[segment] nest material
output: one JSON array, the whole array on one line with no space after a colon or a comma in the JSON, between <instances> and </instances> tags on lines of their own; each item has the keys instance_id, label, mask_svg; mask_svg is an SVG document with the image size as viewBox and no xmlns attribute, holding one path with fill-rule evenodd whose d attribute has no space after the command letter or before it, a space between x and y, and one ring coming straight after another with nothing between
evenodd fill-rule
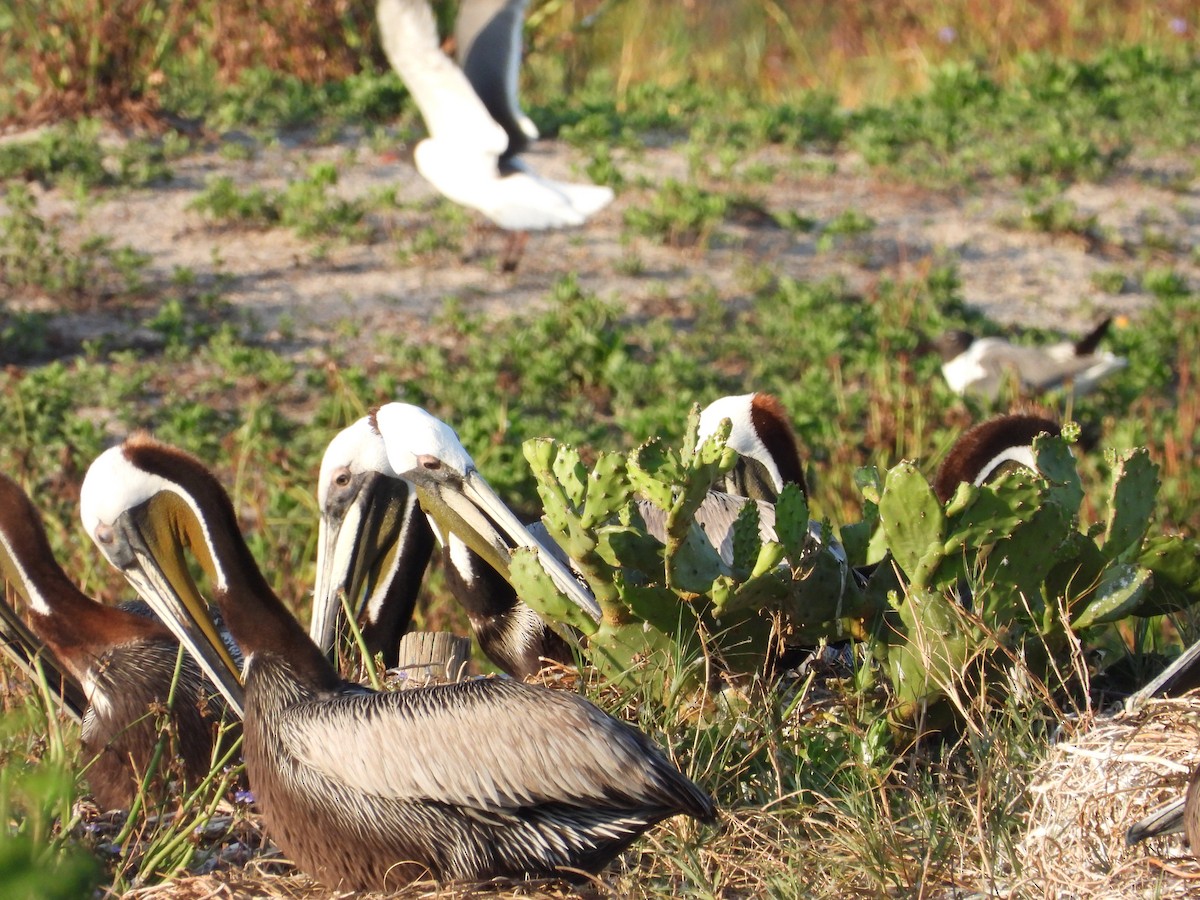
<instances>
[{"instance_id":1,"label":"nest material","mask_svg":"<svg viewBox=\"0 0 1200 900\"><path fill-rule=\"evenodd\" d=\"M1030 894L1074 900L1112 900L1134 897L1200 897L1200 860L1192 856L1181 834L1157 838L1127 848L1124 837L1128 828L1157 807L1183 796L1191 770L1200 763L1200 693L1178 699L1149 701L1140 710L1099 718L1094 726L1055 746L1029 785L1029 829L1015 849L1015 858Z\"/></svg>"}]
</instances>

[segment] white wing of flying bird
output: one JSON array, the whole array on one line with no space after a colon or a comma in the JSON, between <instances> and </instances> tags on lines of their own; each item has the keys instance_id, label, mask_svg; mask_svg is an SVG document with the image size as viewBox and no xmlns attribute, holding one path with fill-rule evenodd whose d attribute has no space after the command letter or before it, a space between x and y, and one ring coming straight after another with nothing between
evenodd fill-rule
<instances>
[{"instance_id":1,"label":"white wing of flying bird","mask_svg":"<svg viewBox=\"0 0 1200 900\"><path fill-rule=\"evenodd\" d=\"M611 189L602 186L552 181L538 176L514 157L514 147L529 139L519 120L524 117L514 103L505 105L516 126L510 134L492 116L464 73L439 49L435 18L425 0L380 0L376 10L385 52L419 107L431 136L416 146L413 157L418 171L445 196L462 205L477 209L503 229L514 231L539 230L579 225L613 199ZM510 27L494 29L501 38L494 54L510 68L519 49L519 36ZM474 33L470 53L485 53L493 31L486 27ZM516 16L507 6L521 6L509 3L501 14ZM516 93L514 86L502 88L505 95Z\"/></svg>"},{"instance_id":2,"label":"white wing of flying bird","mask_svg":"<svg viewBox=\"0 0 1200 900\"><path fill-rule=\"evenodd\" d=\"M509 142L505 157L517 155L540 136L535 125L520 107L517 95L521 57L526 0L464 0L460 6L455 25L456 59L474 91L482 101L493 119L507 131Z\"/></svg>"}]
</instances>

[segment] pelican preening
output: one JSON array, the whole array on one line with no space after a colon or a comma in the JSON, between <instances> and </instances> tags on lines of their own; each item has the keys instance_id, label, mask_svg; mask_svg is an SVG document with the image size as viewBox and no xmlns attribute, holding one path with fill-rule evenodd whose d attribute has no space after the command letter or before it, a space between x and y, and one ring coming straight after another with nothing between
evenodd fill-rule
<instances>
[{"instance_id":1,"label":"pelican preening","mask_svg":"<svg viewBox=\"0 0 1200 900\"><path fill-rule=\"evenodd\" d=\"M525 0L465 0L459 15L458 41L462 70L440 50L435 20L427 0L379 0L377 15L385 53L420 109L430 136L416 145L413 158L418 171L440 192L455 202L479 211L504 230L519 232L579 226L614 198L610 188L591 184L553 181L539 177L517 157L538 133L515 101ZM516 259L505 259L505 270L515 269Z\"/></svg>"},{"instance_id":2,"label":"pelican preening","mask_svg":"<svg viewBox=\"0 0 1200 900\"><path fill-rule=\"evenodd\" d=\"M489 489L488 519L467 508L467 517L447 509L439 484L448 479L483 481L469 455L451 428L419 407L391 402L343 430L331 441L322 462L317 496L321 512L317 579L310 636L327 654L332 653L341 622L340 589L351 600L354 616L362 616L368 651L391 654L408 623L428 552L428 543L413 537L426 532L411 503L415 491L441 546L449 587L467 612L475 637L489 659L506 672L520 678L537 672L546 661L573 662L570 645L519 599L507 579L508 547L497 525L517 544L538 546L541 558L552 566L561 552L538 524L527 528L516 521ZM729 444L742 455L722 486L741 492L741 497L713 491L697 513L697 520L725 560L732 560L733 523L748 497L759 503L762 538L773 540L774 500L787 482L804 486L803 467L785 411L775 398L761 393L715 400L701 415L700 439L714 432L724 417L733 421ZM664 538L665 512L643 501L638 506L649 533ZM594 601L564 569L559 586L579 594L575 601L595 617Z\"/></svg>"},{"instance_id":3,"label":"pelican preening","mask_svg":"<svg viewBox=\"0 0 1200 900\"><path fill-rule=\"evenodd\" d=\"M317 573L310 636L329 655L343 624L339 591L345 591L356 617L361 615L367 651L383 653L385 664L393 664L399 639L409 625L414 600L437 535L450 588L467 613L474 634L485 654L504 671L519 678L536 673L547 659L565 663L574 660L569 646L520 600L506 578L508 548L492 519L478 513L454 514L435 488L420 486L396 474L389 460L389 441L396 454L409 453L399 464L410 466L413 476L429 481L414 468L482 481L471 459L449 427L417 407L391 403L373 417L363 417L333 438L323 457L318 486L318 503L321 511ZM552 553L558 548L527 533L509 535L516 542L543 546L539 553ZM580 592L583 604L594 603L570 577L570 590ZM427 511L415 509L418 495ZM418 465L417 455L427 457Z\"/></svg>"},{"instance_id":4,"label":"pelican preening","mask_svg":"<svg viewBox=\"0 0 1200 900\"><path fill-rule=\"evenodd\" d=\"M86 773L94 799L103 809L129 809L148 771L161 733L157 721L163 710L171 710L170 749L163 759L178 759L178 768L188 783L198 784L210 771L223 705L186 653L176 679L180 645L160 622L124 609L105 606L84 595L55 562L40 517L26 495L14 481L0 474L0 571L25 601L33 635L53 653L53 665L64 677L64 700L72 714L82 714L81 742L87 754L96 757ZM2 603L9 630L19 632L20 620ZM154 778L155 791L165 791L170 771L162 771Z\"/></svg>"},{"instance_id":5,"label":"pelican preening","mask_svg":"<svg viewBox=\"0 0 1200 900\"><path fill-rule=\"evenodd\" d=\"M208 611L184 563L182 549L190 546L211 582L214 599L245 655L244 755L248 777L271 836L302 869L333 888L390 889L427 874L442 880L559 875L563 869L598 870L652 824L680 813L711 821L716 809L707 794L682 775L644 735L602 712L578 696L500 678L379 694L344 681L268 586L245 545L229 498L209 471L191 456L145 437L135 437L101 455L85 478L84 493L90 500L86 527L108 559L125 573L159 615L176 621L194 652L207 640L193 627ZM448 508L470 513L449 495L487 496L469 471L450 472L440 457L418 454L434 477L424 486ZM391 466L405 475L410 468L403 453L388 453Z\"/></svg>"},{"instance_id":6,"label":"pelican preening","mask_svg":"<svg viewBox=\"0 0 1200 900\"><path fill-rule=\"evenodd\" d=\"M1065 341L1041 347L1016 345L1002 338L978 338L962 330L946 331L936 342L943 359L942 372L952 390L961 395L968 393L994 399L1006 378L1015 378L1022 388L1040 391L1066 387L1079 396L1093 390L1100 381L1127 365L1127 359L1096 348L1113 321L1107 317L1080 341Z\"/></svg>"},{"instance_id":7,"label":"pelican preening","mask_svg":"<svg viewBox=\"0 0 1200 900\"><path fill-rule=\"evenodd\" d=\"M725 418L731 420L731 429L727 444L740 455L734 467L714 488L729 494L774 503L785 485L795 483L807 498L807 488L802 461L787 413L778 399L768 394L758 392L750 394L727 396L712 402L701 412L698 437L701 441L714 433Z\"/></svg>"},{"instance_id":8,"label":"pelican preening","mask_svg":"<svg viewBox=\"0 0 1200 900\"><path fill-rule=\"evenodd\" d=\"M1025 414L1010 414L995 417L971 428L959 436L942 462L935 476L933 487L938 498L944 505L953 496L960 483L969 483L977 486L989 482L1016 465L1034 471L1038 470L1032 447L1033 440L1040 435L1061 436L1061 427L1054 422L1040 416Z\"/></svg>"}]
</instances>

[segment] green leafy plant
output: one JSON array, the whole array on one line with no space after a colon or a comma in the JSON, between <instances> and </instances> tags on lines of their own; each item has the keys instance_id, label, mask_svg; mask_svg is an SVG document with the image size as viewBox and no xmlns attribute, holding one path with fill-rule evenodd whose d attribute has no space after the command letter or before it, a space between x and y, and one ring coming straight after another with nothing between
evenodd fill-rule
<instances>
[{"instance_id":1,"label":"green leafy plant","mask_svg":"<svg viewBox=\"0 0 1200 900\"><path fill-rule=\"evenodd\" d=\"M292 181L281 191L271 191L258 187L240 190L231 177L221 176L210 180L204 191L191 202L190 208L206 213L217 221L228 221L261 228L280 224L294 229L300 236L309 237L323 235L361 237L365 208L361 202L346 200L332 195L331 190L338 182L337 168L328 162L312 165L304 178Z\"/></svg>"},{"instance_id":2,"label":"green leafy plant","mask_svg":"<svg viewBox=\"0 0 1200 900\"><path fill-rule=\"evenodd\" d=\"M945 717L947 710L932 711L961 678L996 687L1006 683L1002 672L1018 658L1046 683L1073 644L1124 618L1174 612L1200 602L1200 568L1195 541L1177 536L1146 537L1158 487L1157 468L1144 449L1128 451L1114 461L1106 521L1079 531L1083 491L1069 447L1062 439L1043 436L1033 444L1040 475L1023 470L1008 474L994 485L962 485L943 509L923 476L908 462L889 470L879 493L869 488L867 499L877 503L879 523L887 553L866 589L867 596L885 596L887 607L874 627L873 646L891 681L896 702L895 720L907 724Z\"/></svg>"}]
</instances>

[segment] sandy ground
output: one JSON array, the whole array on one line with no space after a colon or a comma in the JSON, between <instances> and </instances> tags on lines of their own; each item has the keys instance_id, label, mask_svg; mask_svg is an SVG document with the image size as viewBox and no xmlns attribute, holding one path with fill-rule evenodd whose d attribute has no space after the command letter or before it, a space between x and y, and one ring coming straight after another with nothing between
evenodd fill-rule
<instances>
[{"instance_id":1,"label":"sandy ground","mask_svg":"<svg viewBox=\"0 0 1200 900\"><path fill-rule=\"evenodd\" d=\"M171 163L174 178L158 187L100 192L82 203L62 190L36 190L41 214L62 229L67 244L98 234L149 255L151 295L179 268L189 268L202 281L223 277L222 296L253 331L290 351L317 344L344 319L359 325L363 334L417 330L452 296L465 308L502 316L548 303L549 287L564 273L575 272L584 288L637 309L708 292L734 303L749 291L747 273L761 269L806 280L841 275L853 289L868 289L877 279L912 276L937 261L957 266L966 302L999 322L1083 331L1104 312L1136 313L1147 301L1138 276L1149 266L1170 266L1196 281L1198 267L1193 248L1200 244L1200 191L1187 160L1134 160L1104 184L1076 184L1064 194L1082 216L1095 215L1103 240L1039 233L1002 224L1022 216L1022 191L1009 181L993 181L966 191L937 191L881 180L852 156L823 156L770 147L739 163L775 171L769 184L741 178L711 188L749 196L770 212L791 210L817 224L808 232L785 231L763 216L739 216L721 224L705 249L668 247L630 233L623 223L625 209L650 203L650 187L623 190L613 205L580 230L532 235L518 272L509 276L497 271L506 238L472 212L463 248L416 255L397 253L410 234L436 223L439 199L405 159L404 147L376 149L364 141L315 146L295 139L255 148L251 160L232 160L219 143ZM239 185L279 188L318 161L336 162L341 177L336 190L346 198L396 193L397 208L370 214L370 237L361 242L303 239L284 227L261 230L217 224L188 207L213 175L230 175ZM77 304L52 325L64 349L103 334L115 344L138 341L130 303ZM688 178L688 163L681 147L665 146L615 156L629 184ZM544 175L580 179L580 154L560 142L542 142L530 161ZM832 249L819 248L821 229L846 210L866 213L877 225L864 235L837 238ZM32 292L9 294L11 307L54 312L62 306ZM1099 289L1092 276L1115 271L1125 274L1125 286L1116 294ZM1151 232L1167 250L1139 250Z\"/></svg>"}]
</instances>

